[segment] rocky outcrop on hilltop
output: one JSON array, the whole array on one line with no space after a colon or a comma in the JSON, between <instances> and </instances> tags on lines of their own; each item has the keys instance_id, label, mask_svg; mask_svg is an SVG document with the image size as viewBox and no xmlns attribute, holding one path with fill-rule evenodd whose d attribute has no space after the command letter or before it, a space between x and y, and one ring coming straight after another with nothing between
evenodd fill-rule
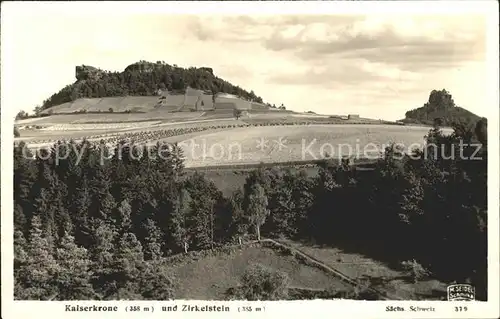
<instances>
[{"instance_id":1,"label":"rocky outcrop on hilltop","mask_svg":"<svg viewBox=\"0 0 500 319\"><path fill-rule=\"evenodd\" d=\"M130 96L157 96L159 91L166 91L184 95L188 87L201 91L213 96L217 93L226 93L238 96L247 101L263 103L262 98L258 96L252 91L248 91L216 76L210 67L195 67L183 68L176 65L169 65L162 61L153 62L139 61L126 67L123 72L110 72L91 66L86 65L76 66L76 82L68 85L44 101L41 108L42 111L54 106L70 102L83 98L96 98Z\"/></svg>"},{"instance_id":2,"label":"rocky outcrop on hilltop","mask_svg":"<svg viewBox=\"0 0 500 319\"><path fill-rule=\"evenodd\" d=\"M450 93L444 89L442 90L435 90L431 91L428 101L421 107L406 112L405 117L401 122L409 123L434 125L437 121L441 125L447 126L457 122L473 123L477 122L480 118L479 116L463 108L456 105Z\"/></svg>"},{"instance_id":3,"label":"rocky outcrop on hilltop","mask_svg":"<svg viewBox=\"0 0 500 319\"><path fill-rule=\"evenodd\" d=\"M75 75L76 73L76 78L78 81L89 80L95 80L93 81L99 80L102 74L101 70L92 66L84 65L80 65L82 66L76 66L76 70Z\"/></svg>"}]
</instances>

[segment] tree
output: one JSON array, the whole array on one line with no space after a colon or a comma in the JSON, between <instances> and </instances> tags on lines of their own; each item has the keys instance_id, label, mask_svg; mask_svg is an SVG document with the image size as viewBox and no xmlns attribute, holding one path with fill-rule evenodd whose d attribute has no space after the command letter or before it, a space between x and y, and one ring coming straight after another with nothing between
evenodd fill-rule
<instances>
[{"instance_id":1,"label":"tree","mask_svg":"<svg viewBox=\"0 0 500 319\"><path fill-rule=\"evenodd\" d=\"M27 242L21 230L15 230L14 233L14 273L15 283L18 284L20 279L19 276L19 269L25 266L26 262L29 257L26 250L27 248Z\"/></svg>"},{"instance_id":2,"label":"tree","mask_svg":"<svg viewBox=\"0 0 500 319\"><path fill-rule=\"evenodd\" d=\"M14 127L14 137L20 137L20 135L19 131L17 127Z\"/></svg>"},{"instance_id":3,"label":"tree","mask_svg":"<svg viewBox=\"0 0 500 319\"><path fill-rule=\"evenodd\" d=\"M312 209L314 202L314 197L312 190L314 184L312 180L308 178L307 172L305 170L301 170L294 176L292 181L293 185L292 197L294 200L295 212L292 219L293 226L291 229L292 233L288 234L291 236L302 236L306 235L307 227L307 213ZM287 177L285 174L285 181Z\"/></svg>"},{"instance_id":4,"label":"tree","mask_svg":"<svg viewBox=\"0 0 500 319\"><path fill-rule=\"evenodd\" d=\"M35 193L33 189L37 180L37 171L31 156L30 152L26 152L26 146L24 142L21 142L13 148L14 158L14 204L14 229L22 231L24 235L27 234L29 230L29 224L34 210L33 205L33 199L32 195Z\"/></svg>"},{"instance_id":5,"label":"tree","mask_svg":"<svg viewBox=\"0 0 500 319\"><path fill-rule=\"evenodd\" d=\"M34 109L34 112L36 116L39 116L40 114L43 110L41 106L37 105Z\"/></svg>"},{"instance_id":6,"label":"tree","mask_svg":"<svg viewBox=\"0 0 500 319\"><path fill-rule=\"evenodd\" d=\"M483 118L477 122L475 128L475 133L478 140L484 145L488 144L487 143L487 119L485 118Z\"/></svg>"},{"instance_id":7,"label":"tree","mask_svg":"<svg viewBox=\"0 0 500 319\"><path fill-rule=\"evenodd\" d=\"M286 169L284 173L276 174L272 177L270 190L266 192L269 201L268 206L270 214L263 226L264 231L271 234L276 237L282 237L293 238L306 229L305 225L307 214L311 207L313 202L312 194L309 190L310 184L304 172L294 173Z\"/></svg>"},{"instance_id":8,"label":"tree","mask_svg":"<svg viewBox=\"0 0 500 319\"><path fill-rule=\"evenodd\" d=\"M129 231L132 225L131 215L132 211L132 209L130 205L127 200L123 200L117 209L118 213L118 222L117 226L122 230L125 232Z\"/></svg>"},{"instance_id":9,"label":"tree","mask_svg":"<svg viewBox=\"0 0 500 319\"><path fill-rule=\"evenodd\" d=\"M187 253L189 245L191 235L188 229L188 221L191 217L192 213L192 199L188 191L183 188L180 193L170 219L169 228L169 233L175 248L174 249L178 251L182 250Z\"/></svg>"},{"instance_id":10,"label":"tree","mask_svg":"<svg viewBox=\"0 0 500 319\"><path fill-rule=\"evenodd\" d=\"M115 112L113 111L115 110L111 107L107 110L111 113Z\"/></svg>"},{"instance_id":11,"label":"tree","mask_svg":"<svg viewBox=\"0 0 500 319\"><path fill-rule=\"evenodd\" d=\"M79 247L75 244L74 237L67 233L62 238L59 247L56 252L56 259L59 266L59 270L55 280L58 287L59 293L57 297L58 300L80 300L91 299L94 297L94 293L91 281L92 272L90 270L91 262L87 255L87 251L84 247Z\"/></svg>"},{"instance_id":12,"label":"tree","mask_svg":"<svg viewBox=\"0 0 500 319\"><path fill-rule=\"evenodd\" d=\"M233 111L233 113L234 117L238 120L241 116L242 114L242 110L235 108Z\"/></svg>"},{"instance_id":13,"label":"tree","mask_svg":"<svg viewBox=\"0 0 500 319\"><path fill-rule=\"evenodd\" d=\"M113 228L102 220L98 219L91 220L90 238L91 236L91 246L89 250L91 254L91 258L93 263L92 268L94 272L93 282L95 283L96 289L102 296L108 296L116 290L115 278L113 276L114 269L115 241L117 234Z\"/></svg>"},{"instance_id":14,"label":"tree","mask_svg":"<svg viewBox=\"0 0 500 319\"><path fill-rule=\"evenodd\" d=\"M204 249L213 248L215 232L215 212L214 210L218 195L218 191L213 182L206 180L202 174L195 173L187 180L186 185L191 197L191 208L193 213L188 219L188 227L190 234L191 243L195 249Z\"/></svg>"},{"instance_id":15,"label":"tree","mask_svg":"<svg viewBox=\"0 0 500 319\"><path fill-rule=\"evenodd\" d=\"M116 256L114 270L117 270L120 280L119 285L122 285L130 281L134 282L138 279L140 272L140 267L144 261L143 249L141 244L133 233L124 233L120 239L118 244L118 248Z\"/></svg>"},{"instance_id":16,"label":"tree","mask_svg":"<svg viewBox=\"0 0 500 319\"><path fill-rule=\"evenodd\" d=\"M145 239L144 251L146 260L158 260L162 255L161 242L162 234L161 230L157 227L155 223L152 219L148 218L145 222L143 226L147 235Z\"/></svg>"},{"instance_id":17,"label":"tree","mask_svg":"<svg viewBox=\"0 0 500 319\"><path fill-rule=\"evenodd\" d=\"M15 118L17 120L21 120L27 118L29 116L28 113L22 110L18 112Z\"/></svg>"},{"instance_id":18,"label":"tree","mask_svg":"<svg viewBox=\"0 0 500 319\"><path fill-rule=\"evenodd\" d=\"M133 233L126 232L122 235L118 243L114 261L110 278L113 278L113 282L108 282L109 288L103 298L110 300L138 300L143 299L139 291L141 272L144 265L144 257L141 243L139 241Z\"/></svg>"},{"instance_id":19,"label":"tree","mask_svg":"<svg viewBox=\"0 0 500 319\"><path fill-rule=\"evenodd\" d=\"M269 214L269 210L267 209L268 201L264 188L258 183L253 185L248 196L248 218L250 222L254 227L256 232L257 238L260 242L260 229Z\"/></svg>"},{"instance_id":20,"label":"tree","mask_svg":"<svg viewBox=\"0 0 500 319\"><path fill-rule=\"evenodd\" d=\"M25 265L19 268L19 272L20 284L23 288L19 295L15 297L19 299L34 300L45 300L54 298L59 292L54 282L54 280L59 270L59 268L52 254L48 238L49 234L42 232L42 224L41 219L38 215L34 215L31 221L31 226L27 251L27 257Z\"/></svg>"},{"instance_id":21,"label":"tree","mask_svg":"<svg viewBox=\"0 0 500 319\"><path fill-rule=\"evenodd\" d=\"M90 192L89 193L87 178L83 177L80 181L80 185L75 185L74 190L70 193L73 195L71 201L67 203L70 206L70 210L74 225L76 225L74 232L76 242L83 243L88 243L91 235L90 228L91 227L90 223L89 208L91 203Z\"/></svg>"},{"instance_id":22,"label":"tree","mask_svg":"<svg viewBox=\"0 0 500 319\"><path fill-rule=\"evenodd\" d=\"M115 199L110 192L112 183L111 178L109 175L109 172L105 166L97 166L93 167L93 178L89 182L89 187L91 191L91 201L89 209L93 216L94 217L102 219L111 221L112 213L116 205Z\"/></svg>"},{"instance_id":23,"label":"tree","mask_svg":"<svg viewBox=\"0 0 500 319\"><path fill-rule=\"evenodd\" d=\"M169 300L173 299L174 295L174 278L170 274L166 272L164 265L153 263L147 263L142 266L139 282L140 289L142 296L145 300Z\"/></svg>"},{"instance_id":24,"label":"tree","mask_svg":"<svg viewBox=\"0 0 500 319\"><path fill-rule=\"evenodd\" d=\"M229 200L229 209L231 213L231 223L229 232L231 236L241 236L247 233L248 229L248 221L245 217L245 213L242 207L243 203L243 199L244 195L241 189L236 189L238 190L234 191Z\"/></svg>"},{"instance_id":25,"label":"tree","mask_svg":"<svg viewBox=\"0 0 500 319\"><path fill-rule=\"evenodd\" d=\"M443 125L443 121L442 118L438 117L437 116L434 120L434 126L437 127L441 127Z\"/></svg>"}]
</instances>

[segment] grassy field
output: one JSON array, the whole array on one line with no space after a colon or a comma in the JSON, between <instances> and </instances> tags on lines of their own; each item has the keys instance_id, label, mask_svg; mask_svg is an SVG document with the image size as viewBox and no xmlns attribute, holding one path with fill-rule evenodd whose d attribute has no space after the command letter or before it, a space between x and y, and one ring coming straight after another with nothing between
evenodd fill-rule
<instances>
[{"instance_id":1,"label":"grassy field","mask_svg":"<svg viewBox=\"0 0 500 319\"><path fill-rule=\"evenodd\" d=\"M248 165L244 168L239 167L237 168L223 168L225 167L211 168L197 167L188 170L188 173L198 172L203 174L207 179L213 182L220 191L226 196L230 196L236 189L242 189L244 185L249 172L257 167ZM318 171L318 167L314 166L301 168L292 165L290 166L286 167L293 172L299 169L305 170L309 177L313 177L317 175Z\"/></svg>"},{"instance_id":2,"label":"grassy field","mask_svg":"<svg viewBox=\"0 0 500 319\"><path fill-rule=\"evenodd\" d=\"M106 113L70 114L60 114L44 117L21 120L16 123L18 125L38 125L47 126L59 124L65 125L78 124L97 124L101 123L106 124L121 124L125 122L139 122L159 120L166 121L183 121L195 119L200 117L205 113L201 112L169 112L161 110L156 110L156 111L145 113Z\"/></svg>"},{"instance_id":3,"label":"grassy field","mask_svg":"<svg viewBox=\"0 0 500 319\"><path fill-rule=\"evenodd\" d=\"M103 135L115 134L140 134L159 130L205 128L203 131L176 134L176 136L164 137L160 135L151 135L150 139L140 142L152 145L160 141L180 143L184 151L186 167L198 167L236 165L252 165L260 163L305 162L324 158L327 154L336 158L348 155L374 158L383 153L385 147L394 142L403 145L405 151L416 148L422 148L424 144L424 137L429 131L429 127L365 124L328 124L249 126L246 119L235 120L234 118L206 118L204 112L169 113L173 116L168 120L158 120L126 122L115 122L117 118L136 115L126 114L102 114L99 122L91 123L100 114L70 115L58 115L41 118L38 122L31 122L25 125L45 125L40 129L20 129L21 137L15 140L22 140L31 145L36 144L38 148L60 139L102 138Z\"/></svg>"},{"instance_id":4,"label":"grassy field","mask_svg":"<svg viewBox=\"0 0 500 319\"><path fill-rule=\"evenodd\" d=\"M108 112L110 108L115 112L135 111L142 112L148 112L155 111L159 109L163 111L174 111L179 109L186 101L183 95L172 95L167 98L165 105L158 106L160 101L160 96L126 96L116 97L94 98L82 98L74 101L51 107L51 112L56 113L72 113L76 111L86 110L88 112ZM45 110L43 113L47 114L49 110Z\"/></svg>"},{"instance_id":5,"label":"grassy field","mask_svg":"<svg viewBox=\"0 0 500 319\"><path fill-rule=\"evenodd\" d=\"M168 272L174 276L176 284L175 298L180 299L213 300L223 300L228 289L237 287L241 277L248 266L254 263L259 263L272 269L281 271L287 274L290 280L289 288L322 291L328 290L338 293L353 293L355 284L375 290L377 294L393 300L444 300L446 296L446 290L447 284L433 279L423 279L415 283L406 272L382 262L355 252L348 252L334 247L322 247L308 243L302 243L286 240L278 241L323 265L332 269L353 281L354 285L342 280L337 275L321 267L317 267L296 257L288 252L280 252L274 248L254 246L241 248L232 248L217 252L210 252L206 254L184 255L177 255L168 258L163 262Z\"/></svg>"},{"instance_id":6,"label":"grassy field","mask_svg":"<svg viewBox=\"0 0 500 319\"><path fill-rule=\"evenodd\" d=\"M164 103L160 104L160 96L125 96L98 98L81 98L76 100L51 107L49 112L63 114L63 113L70 114L76 111L99 112L108 112L110 108L115 112L123 112L127 111L138 112L150 112L159 110L171 112L185 108L194 108L199 96L194 96L181 94L168 95ZM221 96L216 98L216 103L221 107L232 107L247 109L252 104L259 108L265 108L265 106L235 98L230 98ZM213 102L211 94L202 96L204 110L213 109ZM48 114L49 110L44 110L42 114Z\"/></svg>"},{"instance_id":7,"label":"grassy field","mask_svg":"<svg viewBox=\"0 0 500 319\"><path fill-rule=\"evenodd\" d=\"M438 281L434 279L424 280L414 283L402 270L395 267L390 267L386 264L358 253L350 253L334 247L327 247L295 242L288 240L283 241L287 245L297 249L339 271L349 277L356 280L370 284L370 286L386 293L390 296L394 296L400 299L407 300L419 300L446 299L446 284Z\"/></svg>"},{"instance_id":8,"label":"grassy field","mask_svg":"<svg viewBox=\"0 0 500 319\"><path fill-rule=\"evenodd\" d=\"M235 128L219 132L211 132L186 139L181 142L186 158L186 167L196 167L234 164L273 163L287 161L308 161L323 158L326 153L335 157L348 155L364 157L380 155L391 142L400 143L405 146L405 151L415 148L423 148L424 138L430 128L424 127L411 127L387 125L305 125L303 126L272 126ZM369 143L371 147L366 147Z\"/></svg>"},{"instance_id":9,"label":"grassy field","mask_svg":"<svg viewBox=\"0 0 500 319\"><path fill-rule=\"evenodd\" d=\"M245 182L248 172L243 170L226 169L224 170L196 170L201 173L203 173L206 178L214 183L219 190L226 196L230 196L237 188L242 188ZM195 171L194 170L188 172L191 173Z\"/></svg>"},{"instance_id":10,"label":"grassy field","mask_svg":"<svg viewBox=\"0 0 500 319\"><path fill-rule=\"evenodd\" d=\"M86 110L90 112L93 111L97 111L108 112L111 107L114 112L123 112L128 110L133 111L141 111L145 112L153 110L155 105L159 102L159 96L128 96L126 97L117 97L95 98L84 98L51 107L52 113L72 113L76 111ZM50 110L45 110L44 113L46 113Z\"/></svg>"},{"instance_id":11,"label":"grassy field","mask_svg":"<svg viewBox=\"0 0 500 319\"><path fill-rule=\"evenodd\" d=\"M336 291L349 291L353 288L338 279L316 268L304 265L293 257L282 255L269 248L251 247L229 253L220 254L199 259L174 264L169 267L179 283L176 292L176 299L219 300L224 299L225 291L238 285L240 277L251 263L259 263L275 270L279 270L287 273L290 279L290 286L301 288L332 289Z\"/></svg>"},{"instance_id":12,"label":"grassy field","mask_svg":"<svg viewBox=\"0 0 500 319\"><path fill-rule=\"evenodd\" d=\"M410 148L423 147L424 135L428 133L429 127L376 124L375 120L355 119L360 123L366 122L370 124L348 124L349 120L332 119L328 117L314 114L295 113L290 111L258 110L247 113L239 120L234 119L232 110L217 110L198 112L169 112L159 109L145 113L109 113L61 114L32 119L17 121L16 125L20 126L20 138L15 139L41 148L61 139L101 138L108 134L142 134L142 132L153 132L158 130L204 128L204 131L179 133L172 135L152 134L139 142L151 145L160 141L181 143L186 160L185 167L198 167L232 165L251 165L259 163L274 163L308 161L320 159L328 155L336 157L348 155L361 157L378 156L384 151L385 146L392 142L404 144L406 152ZM82 99L72 103L93 103L100 106L105 99ZM127 99L138 103L146 97L108 98L115 99ZM283 124L303 124L301 125L281 125ZM328 121L329 124L316 124ZM343 124L331 124L337 121Z\"/></svg>"}]
</instances>

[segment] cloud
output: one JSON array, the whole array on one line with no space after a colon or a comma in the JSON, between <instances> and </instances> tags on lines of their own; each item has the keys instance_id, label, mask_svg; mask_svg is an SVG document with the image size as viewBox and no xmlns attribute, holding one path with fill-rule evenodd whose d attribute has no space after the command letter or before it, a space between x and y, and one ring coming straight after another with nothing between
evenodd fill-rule
<instances>
[{"instance_id":1,"label":"cloud","mask_svg":"<svg viewBox=\"0 0 500 319\"><path fill-rule=\"evenodd\" d=\"M419 74L399 69L393 66L388 66L381 63L375 63L360 59L341 59L343 60L330 61L330 63L323 63L315 66L303 68L297 68L290 70L282 70L271 75L267 79L270 83L282 85L293 85L320 86L328 88L337 87L335 88L356 87L363 85L371 85L378 87L378 83L383 83L383 87L401 87L400 83L410 83L419 78Z\"/></svg>"},{"instance_id":2,"label":"cloud","mask_svg":"<svg viewBox=\"0 0 500 319\"><path fill-rule=\"evenodd\" d=\"M188 28L191 33L199 40L204 41L227 42L260 42L270 34L280 29L287 28L294 28L316 24L326 24L332 26L338 26L359 21L364 18L361 16L341 15L337 16L329 15L294 15L272 16L247 16L243 15L235 16L224 16L201 16L191 19Z\"/></svg>"},{"instance_id":3,"label":"cloud","mask_svg":"<svg viewBox=\"0 0 500 319\"><path fill-rule=\"evenodd\" d=\"M253 90L266 101L277 104L284 103L290 110L311 110L321 113L359 113L363 116L390 119L401 118L408 109L421 106L427 99L430 90L445 88L449 90L459 105L467 106L471 111L479 113L484 109L484 89L486 64L484 60L485 28L481 18L472 16L433 16L327 15L168 15L159 13L122 15L96 19L94 15L75 13L71 16L34 12L29 16L23 11L19 18L11 21L11 40L5 46L10 53L7 60L15 76L9 79L12 94L16 97L15 107L29 109L74 80L74 66L83 63L110 70L121 71L128 65L141 59L153 61L161 60L184 67L197 66L212 67L216 75L248 90ZM25 94L26 88L30 89L30 94Z\"/></svg>"},{"instance_id":4,"label":"cloud","mask_svg":"<svg viewBox=\"0 0 500 319\"><path fill-rule=\"evenodd\" d=\"M220 16L208 17L203 16L191 20L188 26L191 33L200 41L210 41L227 43L240 42L254 42L259 41L265 33L270 31L271 26L264 23L259 23L259 20L246 16L230 17Z\"/></svg>"},{"instance_id":5,"label":"cloud","mask_svg":"<svg viewBox=\"0 0 500 319\"><path fill-rule=\"evenodd\" d=\"M263 41L263 45L270 50L291 53L303 60L316 60L334 56L338 58L361 58L371 62L383 63L396 66L406 70L421 70L430 68L455 66L463 62L479 60L483 59L485 54L485 30L482 26L483 20L477 17L462 17L448 18L428 17L368 18L361 20L357 19L350 23L338 25L330 25L326 23L311 23L293 32L291 26L275 30L270 36Z\"/></svg>"},{"instance_id":6,"label":"cloud","mask_svg":"<svg viewBox=\"0 0 500 319\"><path fill-rule=\"evenodd\" d=\"M421 74L458 67L467 62L484 60L485 50L485 31L483 18L476 16L413 15L401 16L322 15L285 15L281 16L214 16L193 18L190 22L189 32L196 39L205 43L216 43L228 53L230 47L246 48L251 51L257 51L257 46L276 56L280 55L289 67L285 67L269 54L268 61L260 61L261 68L250 67L244 72L231 71L227 66L227 74L240 79L252 76L252 72L259 72L270 83L279 85L308 86L320 86L326 88L343 88L374 84L384 81L384 88L401 93L412 89L421 78ZM258 61L249 57L249 63Z\"/></svg>"}]
</instances>

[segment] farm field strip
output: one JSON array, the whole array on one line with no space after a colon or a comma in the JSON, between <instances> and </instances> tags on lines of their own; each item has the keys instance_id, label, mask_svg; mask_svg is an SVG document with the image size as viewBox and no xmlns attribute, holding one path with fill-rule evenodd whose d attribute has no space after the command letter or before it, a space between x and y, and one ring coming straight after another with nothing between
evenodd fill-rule
<instances>
[{"instance_id":1,"label":"farm field strip","mask_svg":"<svg viewBox=\"0 0 500 319\"><path fill-rule=\"evenodd\" d=\"M112 128L113 132L108 132L108 130L103 130L108 126L105 124L93 126L89 125L87 130L74 130L62 131L40 130L21 130L21 137L17 140L22 140L28 143L38 143L43 142L50 143L62 139L68 139L77 137L81 139L85 138L89 139L104 137L105 135L93 136L94 133L106 133L106 135L119 135L128 136L129 133L141 134L168 129L182 129L205 128L222 127L247 126L249 125L240 120L236 120L233 118L229 118L225 119L206 119L185 121L167 122L160 122L156 121L147 125L135 127ZM38 140L33 139L41 135L48 139ZM84 131L89 132L86 134L82 134ZM26 134L34 135L32 136L26 136ZM218 125L213 123L221 123Z\"/></svg>"},{"instance_id":2,"label":"farm field strip","mask_svg":"<svg viewBox=\"0 0 500 319\"><path fill-rule=\"evenodd\" d=\"M310 161L320 159L327 153L331 156L336 157L345 155L364 157L379 156L384 152L384 148L393 142L402 144L406 147L405 151L416 148L422 148L424 144L423 136L429 131L427 127L404 127L388 125L343 125L320 125L273 127L274 126L234 128L229 132L212 132L205 134L201 134L193 139L187 139L181 142L186 158L186 167L195 167L258 163L275 163L291 161ZM365 149L366 145L372 146Z\"/></svg>"},{"instance_id":3,"label":"farm field strip","mask_svg":"<svg viewBox=\"0 0 500 319\"><path fill-rule=\"evenodd\" d=\"M91 124L87 123L77 124L58 124L43 128L40 130L56 131L79 130L105 130L103 129L110 130L117 130L131 128L145 128L149 126L162 123L159 121L149 121L147 122L141 122L119 123L101 123Z\"/></svg>"},{"instance_id":4,"label":"farm field strip","mask_svg":"<svg viewBox=\"0 0 500 319\"><path fill-rule=\"evenodd\" d=\"M167 129L161 129L149 131L114 133L109 135L85 136L85 139L92 141L99 141L104 143L111 147L115 147L116 143L122 140L128 142L132 142L136 145L140 145L144 144L149 145L153 145L159 142L173 143L175 141L167 141L168 138L182 135L187 136L196 136L194 134L208 130L212 130L216 129L221 130L226 130L229 128L237 127L237 124L228 125L210 126L202 126L182 127ZM27 142L29 148L34 149L42 148L53 145L57 140L34 140ZM83 140L83 136L82 138L73 138L77 142Z\"/></svg>"},{"instance_id":5,"label":"farm field strip","mask_svg":"<svg viewBox=\"0 0 500 319\"><path fill-rule=\"evenodd\" d=\"M79 130L75 131L71 130L65 131L37 130L21 130L21 137L15 139L18 141L23 141L30 144L42 143L51 143L63 139L81 139L85 138L89 140L114 136L122 136L127 137L131 134L141 135L151 132L159 131L167 129L182 129L205 128L210 128L216 126L222 126L227 127L230 125L237 125L242 126L248 124L232 119L226 119L224 120L205 120L181 122L174 122L166 123L156 122L152 125L141 127L127 127L118 129L116 128L112 129L113 132L109 132L109 130L90 128L86 130ZM214 122L223 122L224 124L218 125L214 125ZM94 127L106 127L106 125L96 126ZM39 138L44 136L44 139Z\"/></svg>"},{"instance_id":6,"label":"farm field strip","mask_svg":"<svg viewBox=\"0 0 500 319\"><path fill-rule=\"evenodd\" d=\"M203 112L173 112L162 109L157 109L146 113L109 113L105 112L99 113L64 113L41 117L21 120L16 121L15 125L42 125L44 126L60 124L97 124L120 123L129 123L151 121L186 120L190 120L198 118L202 116Z\"/></svg>"},{"instance_id":7,"label":"farm field strip","mask_svg":"<svg viewBox=\"0 0 500 319\"><path fill-rule=\"evenodd\" d=\"M363 150L368 143L372 143L376 149L361 155L378 156L383 152L383 147L392 142L402 143L407 146L414 144L423 146L423 137L428 131L427 127L412 127L388 125L375 125L317 124L304 126L276 125L256 127L231 119L226 121L220 120L204 120L187 122L163 123L152 126L102 134L72 137L76 140L86 139L92 141L103 141L107 144L113 146L120 140L126 140L138 144L153 145L158 142L179 143L184 152L186 167L191 167L243 165L250 165L258 163L305 162L320 159L327 153L334 156L345 156L346 149L338 146L342 144L350 145L353 151ZM54 135L52 139L46 140L28 140L21 138L33 149L45 147L64 137ZM262 148L258 148L258 139L264 139L266 144ZM279 143L279 139L283 139L281 147ZM360 153L352 153L349 155L357 155ZM213 123L218 122L219 126Z\"/></svg>"}]
</instances>

